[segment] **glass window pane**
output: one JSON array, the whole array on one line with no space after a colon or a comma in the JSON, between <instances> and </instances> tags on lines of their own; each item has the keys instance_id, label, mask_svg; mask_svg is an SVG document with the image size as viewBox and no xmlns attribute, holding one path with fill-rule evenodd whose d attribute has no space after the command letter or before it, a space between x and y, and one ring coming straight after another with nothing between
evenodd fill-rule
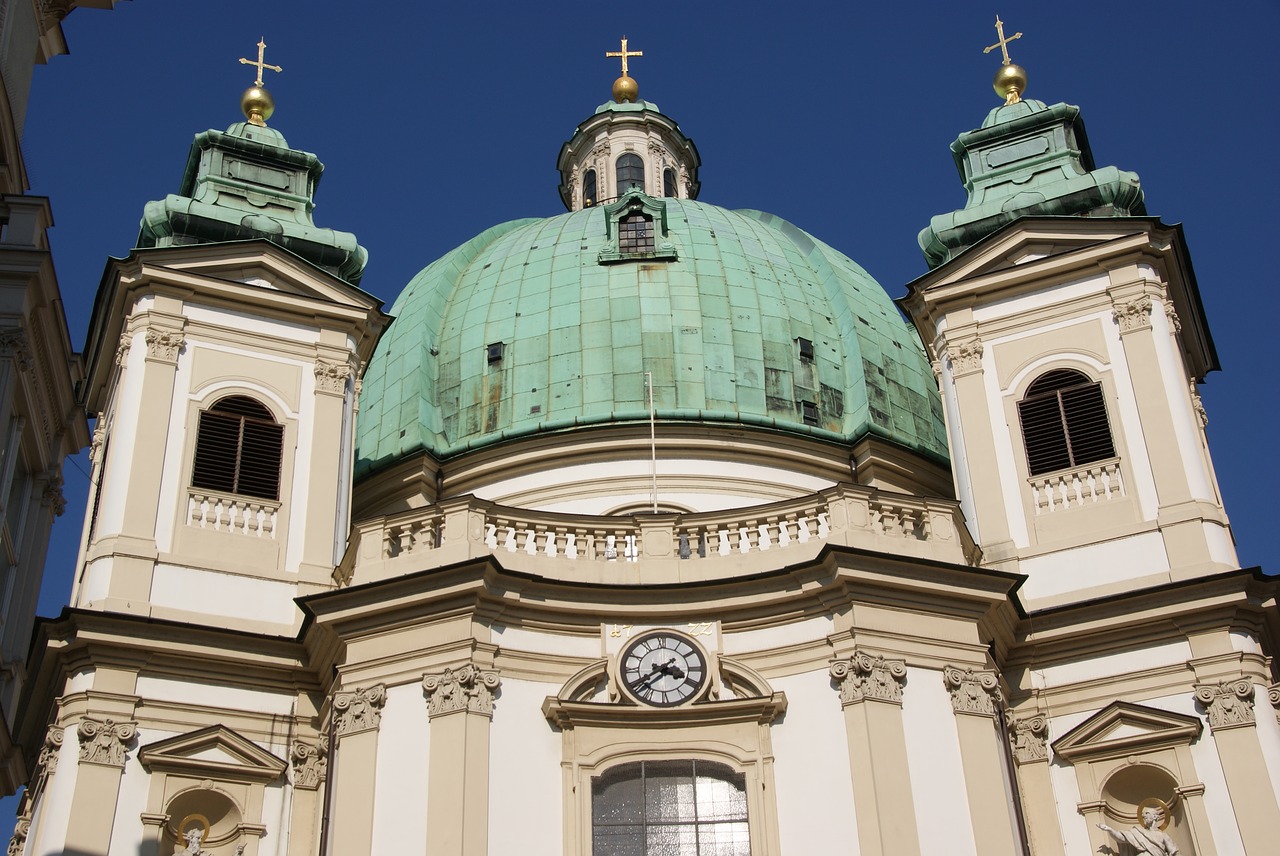
<instances>
[{"instance_id":1,"label":"glass window pane","mask_svg":"<svg viewBox=\"0 0 1280 856\"><path fill-rule=\"evenodd\" d=\"M640 825L632 826L597 826L593 829L592 844L592 856L646 856L644 827Z\"/></svg>"},{"instance_id":2,"label":"glass window pane","mask_svg":"<svg viewBox=\"0 0 1280 856\"><path fill-rule=\"evenodd\" d=\"M718 820L745 820L747 815L745 789L723 779L702 775L697 778L696 790L697 794L697 816L699 821Z\"/></svg>"},{"instance_id":3,"label":"glass window pane","mask_svg":"<svg viewBox=\"0 0 1280 856\"><path fill-rule=\"evenodd\" d=\"M593 780L592 790L593 794L592 804L593 822L598 824L643 823L644 797L639 764L627 764L607 771L601 776Z\"/></svg>"},{"instance_id":4,"label":"glass window pane","mask_svg":"<svg viewBox=\"0 0 1280 856\"><path fill-rule=\"evenodd\" d=\"M687 762L653 762L645 764L645 793L646 819L650 821L696 821L692 765Z\"/></svg>"},{"instance_id":5,"label":"glass window pane","mask_svg":"<svg viewBox=\"0 0 1280 856\"><path fill-rule=\"evenodd\" d=\"M750 856L750 844L748 826L746 822L703 824L698 827L699 856Z\"/></svg>"},{"instance_id":6,"label":"glass window pane","mask_svg":"<svg viewBox=\"0 0 1280 856\"><path fill-rule=\"evenodd\" d=\"M693 826L678 826L662 825L649 827L646 838L645 856L699 856L697 828Z\"/></svg>"}]
</instances>

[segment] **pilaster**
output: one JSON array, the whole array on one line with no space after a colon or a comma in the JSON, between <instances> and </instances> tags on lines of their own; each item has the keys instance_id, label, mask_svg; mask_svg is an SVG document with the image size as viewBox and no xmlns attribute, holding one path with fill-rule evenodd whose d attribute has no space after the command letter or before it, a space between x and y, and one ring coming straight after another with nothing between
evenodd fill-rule
<instances>
[{"instance_id":1,"label":"pilaster","mask_svg":"<svg viewBox=\"0 0 1280 856\"><path fill-rule=\"evenodd\" d=\"M1274 847L1275 831L1280 829L1280 806L1268 772L1257 733L1254 707L1255 689L1251 679L1241 678L1195 685L1195 698L1204 711L1223 770L1237 823L1247 853L1265 853Z\"/></svg>"},{"instance_id":2,"label":"pilaster","mask_svg":"<svg viewBox=\"0 0 1280 856\"><path fill-rule=\"evenodd\" d=\"M295 739L290 751L293 787L288 856L313 856L317 852L318 842L316 836L320 822L319 809L324 796L324 790L328 775L329 737L322 735L314 740Z\"/></svg>"},{"instance_id":3,"label":"pilaster","mask_svg":"<svg viewBox=\"0 0 1280 856\"><path fill-rule=\"evenodd\" d=\"M333 782L330 809L331 852L345 856L366 856L371 852L378 731L386 698L386 686L379 684L370 687L335 693L332 704L332 741L335 757L332 770Z\"/></svg>"},{"instance_id":4,"label":"pilaster","mask_svg":"<svg viewBox=\"0 0 1280 856\"><path fill-rule=\"evenodd\" d=\"M1010 799L992 797L1008 793L1008 788L1002 766L1003 751L995 725L1001 702L998 677L994 671L948 666L943 671L944 683L951 696L957 730L977 852L986 856L1021 854L1021 849L1009 809Z\"/></svg>"},{"instance_id":5,"label":"pilaster","mask_svg":"<svg viewBox=\"0 0 1280 856\"><path fill-rule=\"evenodd\" d=\"M1044 713L1036 712L1019 716L1009 714L1008 723L1020 794L1032 852L1038 856L1066 856L1049 772L1048 721Z\"/></svg>"},{"instance_id":6,"label":"pilaster","mask_svg":"<svg viewBox=\"0 0 1280 856\"><path fill-rule=\"evenodd\" d=\"M920 848L907 760L905 729L902 720L902 692L907 673L905 661L888 659L856 650L850 658L834 660L830 665L830 674L839 691L845 721L854 798L854 808L858 823L859 853L863 856L918 856Z\"/></svg>"},{"instance_id":7,"label":"pilaster","mask_svg":"<svg viewBox=\"0 0 1280 856\"><path fill-rule=\"evenodd\" d=\"M422 684L428 707L431 731L428 786L427 826L431 853L443 856L488 856L489 736L494 696L500 685L499 674L470 662L458 668L445 668L442 672L424 674Z\"/></svg>"},{"instance_id":8,"label":"pilaster","mask_svg":"<svg viewBox=\"0 0 1280 856\"><path fill-rule=\"evenodd\" d=\"M295 501L305 501L305 531L300 571L302 579L318 590L331 584L333 567L337 561L333 531L345 531L346 521L340 520L340 497L345 489L342 484L346 461L351 455L352 422L347 413L350 379L353 373L347 355L330 354L326 347L323 355L315 360L313 371L314 380L313 415L309 429L312 436L310 461L306 463L309 488L304 499L295 489Z\"/></svg>"},{"instance_id":9,"label":"pilaster","mask_svg":"<svg viewBox=\"0 0 1280 856\"><path fill-rule=\"evenodd\" d=\"M128 751L136 746L137 723L106 718L83 717L75 730L79 741L79 767L65 841L65 852L105 856L111 836L118 799L120 782Z\"/></svg>"}]
</instances>

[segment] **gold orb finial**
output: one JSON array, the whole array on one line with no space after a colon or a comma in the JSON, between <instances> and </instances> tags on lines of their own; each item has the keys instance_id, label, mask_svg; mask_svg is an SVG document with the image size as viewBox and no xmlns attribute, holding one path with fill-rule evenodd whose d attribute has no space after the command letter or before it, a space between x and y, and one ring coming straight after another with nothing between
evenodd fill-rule
<instances>
[{"instance_id":1,"label":"gold orb finial","mask_svg":"<svg viewBox=\"0 0 1280 856\"><path fill-rule=\"evenodd\" d=\"M995 23L998 35L998 42L983 49L984 55L999 47L1003 58L1001 67L995 75L993 86L997 94L1004 99L1006 106L1019 102L1027 84L1027 74L1025 69L1011 61L1007 48L1008 44L1024 35L1020 32L1006 38L1004 33L1002 20L997 16Z\"/></svg>"},{"instance_id":2,"label":"gold orb finial","mask_svg":"<svg viewBox=\"0 0 1280 856\"><path fill-rule=\"evenodd\" d=\"M268 64L264 62L265 40L261 38L258 44L258 57L256 61L243 58L239 58L239 63L256 67L257 73L254 85L244 92L241 99L241 107L248 122L253 125L264 126L274 111L274 100L268 91L264 88L262 75L264 70L269 69L278 73L283 71L280 66Z\"/></svg>"},{"instance_id":3,"label":"gold orb finial","mask_svg":"<svg viewBox=\"0 0 1280 856\"><path fill-rule=\"evenodd\" d=\"M633 103L637 101L638 97L638 84L634 79L625 75L616 79L612 87L612 95L615 102L620 103Z\"/></svg>"}]
</instances>

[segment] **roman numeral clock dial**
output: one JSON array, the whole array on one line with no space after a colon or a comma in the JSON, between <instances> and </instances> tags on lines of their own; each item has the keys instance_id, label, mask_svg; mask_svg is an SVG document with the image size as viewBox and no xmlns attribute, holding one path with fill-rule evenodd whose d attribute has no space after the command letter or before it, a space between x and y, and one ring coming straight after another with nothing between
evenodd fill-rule
<instances>
[{"instance_id":1,"label":"roman numeral clock dial","mask_svg":"<svg viewBox=\"0 0 1280 856\"><path fill-rule=\"evenodd\" d=\"M624 690L634 700L649 705L663 707L676 706L696 697L706 685L707 675L706 656L699 646L682 635L669 631L655 631L635 637L623 650L619 662L619 673Z\"/></svg>"}]
</instances>

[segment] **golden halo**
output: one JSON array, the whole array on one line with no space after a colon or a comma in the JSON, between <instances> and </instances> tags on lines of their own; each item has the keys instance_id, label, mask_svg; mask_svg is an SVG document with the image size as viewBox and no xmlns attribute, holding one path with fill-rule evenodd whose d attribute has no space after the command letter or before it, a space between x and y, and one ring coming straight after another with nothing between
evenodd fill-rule
<instances>
[{"instance_id":1,"label":"golden halo","mask_svg":"<svg viewBox=\"0 0 1280 856\"><path fill-rule=\"evenodd\" d=\"M208 839L211 829L211 825L209 820L205 815L197 813L191 813L184 817L177 826L177 837L180 839L184 837L192 822L200 824L203 830L203 836L202 841Z\"/></svg>"},{"instance_id":2,"label":"golden halo","mask_svg":"<svg viewBox=\"0 0 1280 856\"><path fill-rule=\"evenodd\" d=\"M1157 808L1161 810L1163 819L1158 828L1162 831L1166 829L1170 821L1170 817L1169 806L1161 799L1152 797L1145 799L1138 804L1136 811L1136 819L1139 825L1142 825L1143 819L1143 813L1146 808Z\"/></svg>"}]
</instances>

